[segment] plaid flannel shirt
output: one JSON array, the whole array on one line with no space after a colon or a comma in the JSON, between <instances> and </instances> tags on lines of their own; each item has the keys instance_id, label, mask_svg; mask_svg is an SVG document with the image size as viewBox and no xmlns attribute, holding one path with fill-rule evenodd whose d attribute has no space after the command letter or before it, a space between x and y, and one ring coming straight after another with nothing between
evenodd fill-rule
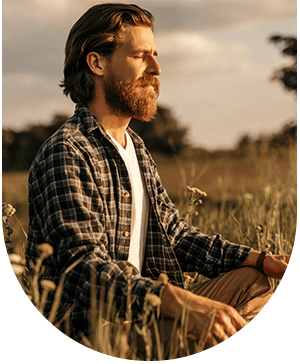
<instances>
[{"instance_id":1,"label":"plaid flannel shirt","mask_svg":"<svg viewBox=\"0 0 300 364\"><path fill-rule=\"evenodd\" d=\"M66 276L59 310L57 316L58 321L71 306L75 304L71 317L73 327L86 334L88 329L88 317L87 312L91 304L91 281L95 282L96 287L104 288L105 302L111 302L121 317L125 317L128 282L124 274L127 266L132 269L131 281L134 285L132 290L133 302L132 307L133 319L137 318L143 307L146 293L150 291L159 296L165 284L152 284L164 272L172 284L183 287L183 272L196 271L208 277L215 277L221 273L237 268L247 257L251 249L246 246L237 245L221 239L220 235L208 236L195 227L190 227L180 220L176 209L163 186L152 158L141 139L128 127L128 132L132 138L141 170L145 180L150 200L150 206L144 265L141 274L128 260L131 224L131 185L125 165L109 136L101 125L85 106L78 104L74 115L55 133L42 146L31 166L29 177L29 217L30 217L26 255L27 260L34 259L39 255L37 247L45 242L54 247L54 253L44 261L46 271L41 278L53 280L57 285L62 274L72 263L81 258L81 260ZM44 314L49 315L54 293L49 295ZM70 336L76 337L79 332L73 331Z\"/></svg>"}]
</instances>

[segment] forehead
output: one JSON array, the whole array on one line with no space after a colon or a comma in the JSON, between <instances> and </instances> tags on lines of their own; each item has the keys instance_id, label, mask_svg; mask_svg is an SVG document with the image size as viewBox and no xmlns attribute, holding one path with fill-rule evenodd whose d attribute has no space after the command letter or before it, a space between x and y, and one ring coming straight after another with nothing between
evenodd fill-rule
<instances>
[{"instance_id":1,"label":"forehead","mask_svg":"<svg viewBox=\"0 0 300 364\"><path fill-rule=\"evenodd\" d=\"M149 27L141 26L126 26L125 31L123 36L123 40L122 44L120 48L123 48L129 51L132 50L136 50L140 49L151 50L156 49L155 44L155 40L153 32Z\"/></svg>"}]
</instances>

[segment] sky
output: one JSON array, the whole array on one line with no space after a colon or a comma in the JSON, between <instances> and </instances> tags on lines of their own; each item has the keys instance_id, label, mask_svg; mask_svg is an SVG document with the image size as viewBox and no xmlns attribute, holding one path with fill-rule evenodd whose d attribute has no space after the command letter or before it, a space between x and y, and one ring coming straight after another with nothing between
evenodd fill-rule
<instances>
[{"instance_id":1,"label":"sky","mask_svg":"<svg viewBox=\"0 0 300 364\"><path fill-rule=\"evenodd\" d=\"M188 138L192 145L209 149L229 148L234 147L242 135L247 134L254 137L279 131L287 122L296 118L296 99L293 94L285 91L278 83L269 81L274 70L290 63L289 59L281 55L279 49L267 41L271 34L297 35L297 1L290 0L136 0L136 4L150 11L156 19L155 28L156 45L159 54L158 61L162 69L159 105L170 108L180 125L188 127ZM71 116L74 110L74 104L62 94L62 89L58 86L62 78L65 42L71 27L90 6L107 1L74 0L3 0L2 5L2 122L3 128L20 130L33 123L48 123L55 113L65 113Z\"/></svg>"}]
</instances>

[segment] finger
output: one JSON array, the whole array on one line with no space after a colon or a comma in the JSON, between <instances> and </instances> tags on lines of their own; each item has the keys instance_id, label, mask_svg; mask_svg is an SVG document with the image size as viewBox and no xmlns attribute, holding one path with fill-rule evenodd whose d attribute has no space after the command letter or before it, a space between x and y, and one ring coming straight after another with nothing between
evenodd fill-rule
<instances>
[{"instance_id":1,"label":"finger","mask_svg":"<svg viewBox=\"0 0 300 364\"><path fill-rule=\"evenodd\" d=\"M225 328L224 326L217 323L214 323L212 327L211 333L213 336L215 338L220 342L224 341L229 338L229 337L225 331L224 332ZM234 331L234 329L232 328L233 330L231 331Z\"/></svg>"},{"instance_id":2,"label":"finger","mask_svg":"<svg viewBox=\"0 0 300 364\"><path fill-rule=\"evenodd\" d=\"M204 348L207 349L211 347L215 346L219 343L215 337L213 336L211 332L207 335L207 338L205 342Z\"/></svg>"},{"instance_id":3,"label":"finger","mask_svg":"<svg viewBox=\"0 0 300 364\"><path fill-rule=\"evenodd\" d=\"M227 307L226 310L226 316L222 316L222 321L223 325L227 328L227 333L231 336L244 327L247 323L247 321L239 314L237 310L232 307Z\"/></svg>"},{"instance_id":4,"label":"finger","mask_svg":"<svg viewBox=\"0 0 300 364\"><path fill-rule=\"evenodd\" d=\"M234 326L238 332L242 328L247 325L247 321L236 311L236 312L233 318L233 322Z\"/></svg>"}]
</instances>

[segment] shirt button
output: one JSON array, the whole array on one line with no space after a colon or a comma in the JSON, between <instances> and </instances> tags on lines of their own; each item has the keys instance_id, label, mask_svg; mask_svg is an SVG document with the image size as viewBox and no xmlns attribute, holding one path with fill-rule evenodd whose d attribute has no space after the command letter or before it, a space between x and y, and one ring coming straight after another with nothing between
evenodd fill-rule
<instances>
[{"instance_id":1,"label":"shirt button","mask_svg":"<svg viewBox=\"0 0 300 364\"><path fill-rule=\"evenodd\" d=\"M131 197L130 196L130 192L126 191L125 190L124 196L127 198Z\"/></svg>"},{"instance_id":2,"label":"shirt button","mask_svg":"<svg viewBox=\"0 0 300 364\"><path fill-rule=\"evenodd\" d=\"M124 237L128 237L129 236L129 232L128 231L124 231L123 234Z\"/></svg>"}]
</instances>

